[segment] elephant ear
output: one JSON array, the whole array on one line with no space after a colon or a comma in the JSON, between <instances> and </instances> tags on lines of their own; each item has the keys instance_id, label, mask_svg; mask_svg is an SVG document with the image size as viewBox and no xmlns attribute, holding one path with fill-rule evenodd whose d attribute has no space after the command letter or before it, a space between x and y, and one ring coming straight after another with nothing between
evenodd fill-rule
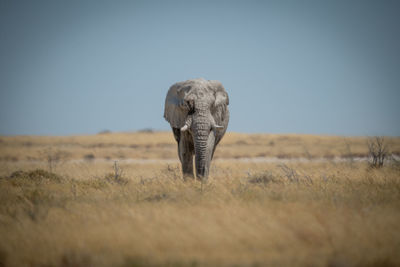
<instances>
[{"instance_id":1,"label":"elephant ear","mask_svg":"<svg viewBox=\"0 0 400 267\"><path fill-rule=\"evenodd\" d=\"M164 118L170 123L171 127L179 129L184 126L188 111L184 104L184 97L189 89L190 91L190 86L184 82L180 82L171 86L169 90L165 101Z\"/></svg>"},{"instance_id":2,"label":"elephant ear","mask_svg":"<svg viewBox=\"0 0 400 267\"><path fill-rule=\"evenodd\" d=\"M214 105L212 108L212 114L217 125L220 125L225 127L226 128L228 120L229 120L229 114L227 110L227 106L229 105L229 99L228 95L223 86L219 81L209 81L210 85L210 89L214 91L215 99Z\"/></svg>"}]
</instances>

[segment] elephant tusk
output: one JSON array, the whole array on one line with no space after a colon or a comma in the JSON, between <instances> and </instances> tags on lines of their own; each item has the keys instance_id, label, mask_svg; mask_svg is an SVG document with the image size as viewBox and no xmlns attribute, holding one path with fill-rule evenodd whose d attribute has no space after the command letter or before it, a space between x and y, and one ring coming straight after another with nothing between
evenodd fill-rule
<instances>
[{"instance_id":1,"label":"elephant tusk","mask_svg":"<svg viewBox=\"0 0 400 267\"><path fill-rule=\"evenodd\" d=\"M215 130L224 128L225 127L221 126L214 124L213 126L212 124L212 129L214 129Z\"/></svg>"},{"instance_id":2,"label":"elephant tusk","mask_svg":"<svg viewBox=\"0 0 400 267\"><path fill-rule=\"evenodd\" d=\"M183 127L182 126L180 130L183 131L189 130L187 129L191 126L192 122L192 116L188 116L185 122L185 125Z\"/></svg>"}]
</instances>

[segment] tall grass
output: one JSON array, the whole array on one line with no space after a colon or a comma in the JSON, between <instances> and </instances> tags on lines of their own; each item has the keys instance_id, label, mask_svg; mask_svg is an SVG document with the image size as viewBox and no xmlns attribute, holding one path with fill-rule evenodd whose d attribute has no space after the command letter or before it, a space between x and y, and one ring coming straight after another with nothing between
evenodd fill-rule
<instances>
[{"instance_id":1,"label":"tall grass","mask_svg":"<svg viewBox=\"0 0 400 267\"><path fill-rule=\"evenodd\" d=\"M393 166L376 169L369 168L366 163L298 163L294 164L240 163L221 162L213 165L212 176L207 184L194 181L182 182L178 164L130 165L120 165L123 174L116 178L112 163L87 162L60 166L55 173L43 170L43 165L10 163L0 179L0 266L230 266L400 266L400 184L399 169Z\"/></svg>"}]
</instances>

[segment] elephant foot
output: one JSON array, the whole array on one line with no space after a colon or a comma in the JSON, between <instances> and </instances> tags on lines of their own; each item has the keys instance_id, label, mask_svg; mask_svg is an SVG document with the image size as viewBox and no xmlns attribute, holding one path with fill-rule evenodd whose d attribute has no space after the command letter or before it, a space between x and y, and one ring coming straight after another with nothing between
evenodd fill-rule
<instances>
[{"instance_id":1,"label":"elephant foot","mask_svg":"<svg viewBox=\"0 0 400 267\"><path fill-rule=\"evenodd\" d=\"M183 173L183 180L186 181L191 181L195 180L195 178L193 174Z\"/></svg>"}]
</instances>

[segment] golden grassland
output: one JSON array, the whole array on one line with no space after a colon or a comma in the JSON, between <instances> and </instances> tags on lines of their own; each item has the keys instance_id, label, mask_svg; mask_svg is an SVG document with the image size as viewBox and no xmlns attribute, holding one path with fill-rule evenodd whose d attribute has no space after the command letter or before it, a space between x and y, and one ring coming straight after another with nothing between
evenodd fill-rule
<instances>
[{"instance_id":1,"label":"golden grassland","mask_svg":"<svg viewBox=\"0 0 400 267\"><path fill-rule=\"evenodd\" d=\"M177 159L176 145L171 133L120 133L89 136L57 137L36 137L26 136L0 137L0 266L400 266L400 164L394 160L379 169L370 168L366 161L351 160L367 154L366 138L348 138L328 136L290 135L252 135L228 133L217 149L216 158L223 159L212 162L211 177L207 183L182 180ZM400 138L387 139L390 152L398 154L400 150ZM283 161L267 162L235 159L255 157L275 157ZM131 162L120 159L153 159L157 161ZM304 161L283 160L297 157L308 158ZM336 161L334 157L347 157L346 161Z\"/></svg>"},{"instance_id":2,"label":"golden grassland","mask_svg":"<svg viewBox=\"0 0 400 267\"><path fill-rule=\"evenodd\" d=\"M177 158L176 143L171 132L139 133L118 133L83 136L52 137L44 136L7 136L0 137L0 160L12 161L25 160L41 160L50 154L58 153L64 159L89 159L93 158L114 159L154 159ZM302 157L311 158L322 157L326 158L341 157L364 157L368 154L367 137L349 137L302 135L253 134L227 133L215 153L215 158L271 157L285 158ZM400 155L400 138L391 138L385 138L393 154Z\"/></svg>"}]
</instances>

